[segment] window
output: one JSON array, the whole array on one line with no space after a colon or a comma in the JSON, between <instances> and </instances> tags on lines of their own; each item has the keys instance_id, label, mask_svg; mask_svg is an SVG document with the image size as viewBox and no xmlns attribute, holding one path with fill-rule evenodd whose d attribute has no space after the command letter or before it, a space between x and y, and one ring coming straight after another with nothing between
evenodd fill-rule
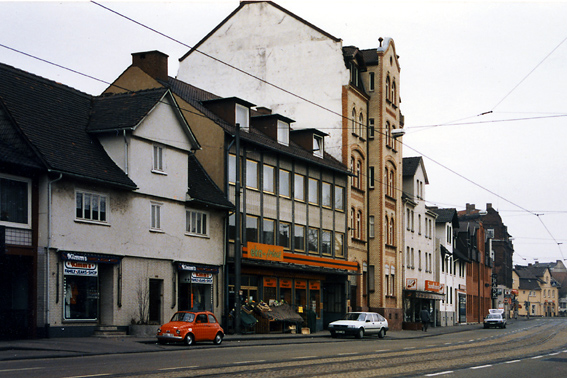
<instances>
[{"instance_id":1,"label":"window","mask_svg":"<svg viewBox=\"0 0 567 378\"><path fill-rule=\"evenodd\" d=\"M369 118L368 136L368 139L374 139L375 135L375 123L374 118Z\"/></svg>"},{"instance_id":2,"label":"window","mask_svg":"<svg viewBox=\"0 0 567 378\"><path fill-rule=\"evenodd\" d=\"M390 196L393 197L395 196L395 179L394 172L392 169L389 174L389 186Z\"/></svg>"},{"instance_id":3,"label":"window","mask_svg":"<svg viewBox=\"0 0 567 378\"><path fill-rule=\"evenodd\" d=\"M392 137L391 135L390 124L391 123L387 122L386 123L385 129L386 133L385 140L386 138L386 145L387 147L391 147Z\"/></svg>"},{"instance_id":4,"label":"window","mask_svg":"<svg viewBox=\"0 0 567 378\"><path fill-rule=\"evenodd\" d=\"M411 268L411 262L410 247L406 247L406 268Z\"/></svg>"},{"instance_id":5,"label":"window","mask_svg":"<svg viewBox=\"0 0 567 378\"><path fill-rule=\"evenodd\" d=\"M258 189L258 162L246 159L246 186L249 188Z\"/></svg>"},{"instance_id":6,"label":"window","mask_svg":"<svg viewBox=\"0 0 567 378\"><path fill-rule=\"evenodd\" d=\"M369 91L374 91L375 89L375 73L373 72L369 72Z\"/></svg>"},{"instance_id":7,"label":"window","mask_svg":"<svg viewBox=\"0 0 567 378\"><path fill-rule=\"evenodd\" d=\"M344 211L344 188L340 186L335 186L335 209L338 210Z\"/></svg>"},{"instance_id":8,"label":"window","mask_svg":"<svg viewBox=\"0 0 567 378\"><path fill-rule=\"evenodd\" d=\"M373 215L372 215L370 216L369 217L369 227L368 234L369 238L373 238L375 237L375 233L374 224L375 219Z\"/></svg>"},{"instance_id":9,"label":"window","mask_svg":"<svg viewBox=\"0 0 567 378\"><path fill-rule=\"evenodd\" d=\"M294 195L295 199L301 201L305 201L305 178L304 176L299 174L295 174L294 177Z\"/></svg>"},{"instance_id":10,"label":"window","mask_svg":"<svg viewBox=\"0 0 567 378\"><path fill-rule=\"evenodd\" d=\"M386 89L385 87L386 99L387 101L391 101L390 96L391 95L390 90L390 79L389 74L386 78Z\"/></svg>"},{"instance_id":11,"label":"window","mask_svg":"<svg viewBox=\"0 0 567 378\"><path fill-rule=\"evenodd\" d=\"M236 114L235 116L236 122L234 123L239 124L241 130L248 132L249 130L249 108L246 107L239 104L236 104Z\"/></svg>"},{"instance_id":12,"label":"window","mask_svg":"<svg viewBox=\"0 0 567 378\"><path fill-rule=\"evenodd\" d=\"M278 119L277 124L277 139L279 143L285 145L289 145L289 133L290 129L289 124Z\"/></svg>"},{"instance_id":13,"label":"window","mask_svg":"<svg viewBox=\"0 0 567 378\"><path fill-rule=\"evenodd\" d=\"M186 232L192 234L206 236L208 235L208 214L204 212L197 211L191 210L186 210Z\"/></svg>"},{"instance_id":14,"label":"window","mask_svg":"<svg viewBox=\"0 0 567 378\"><path fill-rule=\"evenodd\" d=\"M162 146L154 145L153 148L153 166L152 170L158 172L164 172L164 160L163 162L164 154L164 150Z\"/></svg>"},{"instance_id":15,"label":"window","mask_svg":"<svg viewBox=\"0 0 567 378\"><path fill-rule=\"evenodd\" d=\"M278 246L282 246L286 249L290 250L291 236L291 225L288 223L284 222L280 222L279 224L278 241Z\"/></svg>"},{"instance_id":16,"label":"window","mask_svg":"<svg viewBox=\"0 0 567 378\"><path fill-rule=\"evenodd\" d=\"M352 118L351 123L352 133L355 134L356 134L357 129L356 128L356 110L354 107L352 110Z\"/></svg>"},{"instance_id":17,"label":"window","mask_svg":"<svg viewBox=\"0 0 567 378\"><path fill-rule=\"evenodd\" d=\"M274 177L275 168L272 166L268 165L264 165L263 168L263 188L264 192L273 193L275 193L275 175Z\"/></svg>"},{"instance_id":18,"label":"window","mask_svg":"<svg viewBox=\"0 0 567 378\"><path fill-rule=\"evenodd\" d=\"M258 217L247 215L246 218L246 237L245 241L248 242L258 242Z\"/></svg>"},{"instance_id":19,"label":"window","mask_svg":"<svg viewBox=\"0 0 567 378\"><path fill-rule=\"evenodd\" d=\"M0 176L0 224L5 224L16 223L22 225L30 225L31 221L31 208L29 204L31 200L31 180L21 180L4 176Z\"/></svg>"},{"instance_id":20,"label":"window","mask_svg":"<svg viewBox=\"0 0 567 378\"><path fill-rule=\"evenodd\" d=\"M309 203L318 205L319 203L319 182L317 179L309 178L308 189L309 189L308 193Z\"/></svg>"},{"instance_id":21,"label":"window","mask_svg":"<svg viewBox=\"0 0 567 378\"><path fill-rule=\"evenodd\" d=\"M313 150L314 156L321 157L323 157L324 148L324 144L323 137L319 135L314 135L313 144Z\"/></svg>"},{"instance_id":22,"label":"window","mask_svg":"<svg viewBox=\"0 0 567 378\"><path fill-rule=\"evenodd\" d=\"M151 205L151 229L154 230L161 230L161 218L162 208L163 204L159 203L152 202Z\"/></svg>"},{"instance_id":23,"label":"window","mask_svg":"<svg viewBox=\"0 0 567 378\"><path fill-rule=\"evenodd\" d=\"M355 218L355 212L354 208L351 208L350 225L351 223L350 230L351 238L354 238L355 236L356 227Z\"/></svg>"},{"instance_id":24,"label":"window","mask_svg":"<svg viewBox=\"0 0 567 378\"><path fill-rule=\"evenodd\" d=\"M421 250L418 250L418 268L420 272L422 269L422 259Z\"/></svg>"},{"instance_id":25,"label":"window","mask_svg":"<svg viewBox=\"0 0 567 378\"><path fill-rule=\"evenodd\" d=\"M229 240L235 240L236 236L236 215L237 214L233 213L229 216L228 221L228 234Z\"/></svg>"},{"instance_id":26,"label":"window","mask_svg":"<svg viewBox=\"0 0 567 378\"><path fill-rule=\"evenodd\" d=\"M421 214L418 214L418 234L421 235L422 231L422 225L421 218Z\"/></svg>"},{"instance_id":27,"label":"window","mask_svg":"<svg viewBox=\"0 0 567 378\"><path fill-rule=\"evenodd\" d=\"M351 178L351 186L356 187L358 186L358 177L356 176L355 169L355 158L353 157L351 157L350 164L350 170L353 175Z\"/></svg>"},{"instance_id":28,"label":"window","mask_svg":"<svg viewBox=\"0 0 567 378\"><path fill-rule=\"evenodd\" d=\"M332 206L332 188L330 183L324 182L322 184L322 204L324 207L331 208Z\"/></svg>"},{"instance_id":29,"label":"window","mask_svg":"<svg viewBox=\"0 0 567 378\"><path fill-rule=\"evenodd\" d=\"M65 300L64 303L64 320L96 320L98 317L98 300L99 296L98 283L98 276L94 275L77 275L63 274L63 287ZM79 269L77 273L81 274ZM99 265L97 264L89 264L92 265Z\"/></svg>"},{"instance_id":30,"label":"window","mask_svg":"<svg viewBox=\"0 0 567 378\"><path fill-rule=\"evenodd\" d=\"M318 254L319 252L319 230L314 228L309 228L308 232L308 236L307 240L308 244L308 249L309 253L314 253Z\"/></svg>"},{"instance_id":31,"label":"window","mask_svg":"<svg viewBox=\"0 0 567 378\"><path fill-rule=\"evenodd\" d=\"M294 233L293 240L294 250L297 251L305 251L305 226L298 225L294 225Z\"/></svg>"},{"instance_id":32,"label":"window","mask_svg":"<svg viewBox=\"0 0 567 378\"><path fill-rule=\"evenodd\" d=\"M290 172L286 170L280 169L279 172L279 193L281 196L290 197L291 195L290 190L291 181L290 183L291 178L291 174Z\"/></svg>"},{"instance_id":33,"label":"window","mask_svg":"<svg viewBox=\"0 0 567 378\"><path fill-rule=\"evenodd\" d=\"M358 212L357 210L356 225L356 237L361 240L362 238L362 214L360 210Z\"/></svg>"},{"instance_id":34,"label":"window","mask_svg":"<svg viewBox=\"0 0 567 378\"><path fill-rule=\"evenodd\" d=\"M236 155L230 154L229 153L228 160L228 177L229 183L235 184L236 182Z\"/></svg>"},{"instance_id":35,"label":"window","mask_svg":"<svg viewBox=\"0 0 567 378\"><path fill-rule=\"evenodd\" d=\"M411 248L411 268L414 269L415 267L415 261L414 248Z\"/></svg>"},{"instance_id":36,"label":"window","mask_svg":"<svg viewBox=\"0 0 567 378\"><path fill-rule=\"evenodd\" d=\"M361 162L362 161L358 160L356 162L356 173L357 179L356 186L358 189L362 189L363 184L362 186L361 168Z\"/></svg>"},{"instance_id":37,"label":"window","mask_svg":"<svg viewBox=\"0 0 567 378\"><path fill-rule=\"evenodd\" d=\"M396 105L397 101L396 97L397 97L396 85L395 78L392 82L391 89L392 90L391 99L393 104Z\"/></svg>"},{"instance_id":38,"label":"window","mask_svg":"<svg viewBox=\"0 0 567 378\"><path fill-rule=\"evenodd\" d=\"M362 112L359 115L358 131L358 135L361 137L363 137L363 128L364 120Z\"/></svg>"},{"instance_id":39,"label":"window","mask_svg":"<svg viewBox=\"0 0 567 378\"><path fill-rule=\"evenodd\" d=\"M321 251L323 255L332 255L332 232L327 230L323 230L321 233Z\"/></svg>"},{"instance_id":40,"label":"window","mask_svg":"<svg viewBox=\"0 0 567 378\"><path fill-rule=\"evenodd\" d=\"M262 234L262 240L264 244L273 245L275 244L275 220L265 218L263 221Z\"/></svg>"},{"instance_id":41,"label":"window","mask_svg":"<svg viewBox=\"0 0 567 378\"><path fill-rule=\"evenodd\" d=\"M76 191L76 217L77 219L93 221L106 222L107 220L107 197L104 195L86 192ZM27 200L26 205L27 207Z\"/></svg>"},{"instance_id":42,"label":"window","mask_svg":"<svg viewBox=\"0 0 567 378\"><path fill-rule=\"evenodd\" d=\"M390 244L391 246L395 246L396 245L395 240L395 235L394 231L395 229L394 225L394 221L393 217L390 221Z\"/></svg>"},{"instance_id":43,"label":"window","mask_svg":"<svg viewBox=\"0 0 567 378\"><path fill-rule=\"evenodd\" d=\"M344 233L336 232L335 233L335 242L334 247L335 253L335 257L344 257Z\"/></svg>"},{"instance_id":44,"label":"window","mask_svg":"<svg viewBox=\"0 0 567 378\"><path fill-rule=\"evenodd\" d=\"M368 169L368 187L372 189L374 188L375 174L375 167L373 166L369 166Z\"/></svg>"}]
</instances>

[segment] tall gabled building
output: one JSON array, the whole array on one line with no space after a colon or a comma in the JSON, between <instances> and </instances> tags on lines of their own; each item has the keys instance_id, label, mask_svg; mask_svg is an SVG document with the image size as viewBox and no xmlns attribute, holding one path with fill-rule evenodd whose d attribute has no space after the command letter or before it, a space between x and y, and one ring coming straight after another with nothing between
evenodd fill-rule
<instances>
[{"instance_id":1,"label":"tall gabled building","mask_svg":"<svg viewBox=\"0 0 567 378\"><path fill-rule=\"evenodd\" d=\"M402 313L401 259L401 147L390 131L403 127L403 118L399 109L399 62L392 39L381 40L375 49L361 50L354 46L343 46L342 40L330 34L271 1L243 1L234 11L180 59L179 79L223 96L230 96L236 93L252 102L267 106L277 113L296 120L295 129L320 129L329 135L325 142L328 152L351 170L353 175L347 188L349 227L347 242L349 259L358 264L358 273L350 278L350 309L375 310L384 314L394 329L401 329ZM199 52L213 56L218 60L212 60Z\"/></svg>"}]
</instances>

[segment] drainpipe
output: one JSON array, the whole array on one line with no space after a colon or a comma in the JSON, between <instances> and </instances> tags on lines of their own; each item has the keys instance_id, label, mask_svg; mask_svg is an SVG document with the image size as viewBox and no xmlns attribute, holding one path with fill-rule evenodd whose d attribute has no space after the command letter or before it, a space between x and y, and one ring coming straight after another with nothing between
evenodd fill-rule
<instances>
[{"instance_id":1,"label":"drainpipe","mask_svg":"<svg viewBox=\"0 0 567 378\"><path fill-rule=\"evenodd\" d=\"M123 135L125 147L124 150L124 170L126 174L127 176L128 174L129 167L128 164L128 143L127 139L126 130L123 130Z\"/></svg>"},{"instance_id":2,"label":"drainpipe","mask_svg":"<svg viewBox=\"0 0 567 378\"><path fill-rule=\"evenodd\" d=\"M51 208L52 188L52 184L62 179L63 175L64 174L60 173L58 178L48 182L47 214L48 222L47 226L48 230L47 234L48 242L47 240L46 261L46 276L45 280L46 286L46 302L45 319L46 337L49 337L49 323L50 303L49 290L50 268L50 255L51 245L52 219Z\"/></svg>"}]
</instances>

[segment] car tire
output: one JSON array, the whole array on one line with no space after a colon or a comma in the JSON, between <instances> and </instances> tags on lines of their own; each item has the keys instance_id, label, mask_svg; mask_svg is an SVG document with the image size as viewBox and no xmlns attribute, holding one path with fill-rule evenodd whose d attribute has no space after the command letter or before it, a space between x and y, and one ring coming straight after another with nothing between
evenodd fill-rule
<instances>
[{"instance_id":1,"label":"car tire","mask_svg":"<svg viewBox=\"0 0 567 378\"><path fill-rule=\"evenodd\" d=\"M506 328L506 324L503 324L502 327L504 330Z\"/></svg>"},{"instance_id":2,"label":"car tire","mask_svg":"<svg viewBox=\"0 0 567 378\"><path fill-rule=\"evenodd\" d=\"M378 333L378 337L381 339L384 338L385 334L385 330L382 328L381 328Z\"/></svg>"},{"instance_id":3,"label":"car tire","mask_svg":"<svg viewBox=\"0 0 567 378\"><path fill-rule=\"evenodd\" d=\"M193 335L189 334L187 334L184 340L184 342L186 346L190 346L193 345L194 341L194 339Z\"/></svg>"},{"instance_id":4,"label":"car tire","mask_svg":"<svg viewBox=\"0 0 567 378\"><path fill-rule=\"evenodd\" d=\"M360 328L355 336L356 338L361 339L364 337L364 329L362 328Z\"/></svg>"},{"instance_id":5,"label":"car tire","mask_svg":"<svg viewBox=\"0 0 567 378\"><path fill-rule=\"evenodd\" d=\"M213 342L215 345L219 345L221 344L223 340L223 336L221 332L217 333L213 341Z\"/></svg>"}]
</instances>

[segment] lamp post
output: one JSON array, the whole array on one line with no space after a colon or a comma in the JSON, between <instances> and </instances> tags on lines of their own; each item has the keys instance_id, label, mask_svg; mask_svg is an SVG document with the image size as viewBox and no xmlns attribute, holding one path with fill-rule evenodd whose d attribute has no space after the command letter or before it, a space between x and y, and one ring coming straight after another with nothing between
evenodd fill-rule
<instances>
[{"instance_id":1,"label":"lamp post","mask_svg":"<svg viewBox=\"0 0 567 378\"><path fill-rule=\"evenodd\" d=\"M240 172L240 124L236 122L235 138L236 164L235 203L236 201L235 208L235 234L235 267L234 271L235 275L235 314L234 320L235 322L234 327L236 335L240 333L240 320L241 302L240 298L241 282L241 259L242 255L241 240L241 232L240 201L240 181L241 177Z\"/></svg>"}]
</instances>

